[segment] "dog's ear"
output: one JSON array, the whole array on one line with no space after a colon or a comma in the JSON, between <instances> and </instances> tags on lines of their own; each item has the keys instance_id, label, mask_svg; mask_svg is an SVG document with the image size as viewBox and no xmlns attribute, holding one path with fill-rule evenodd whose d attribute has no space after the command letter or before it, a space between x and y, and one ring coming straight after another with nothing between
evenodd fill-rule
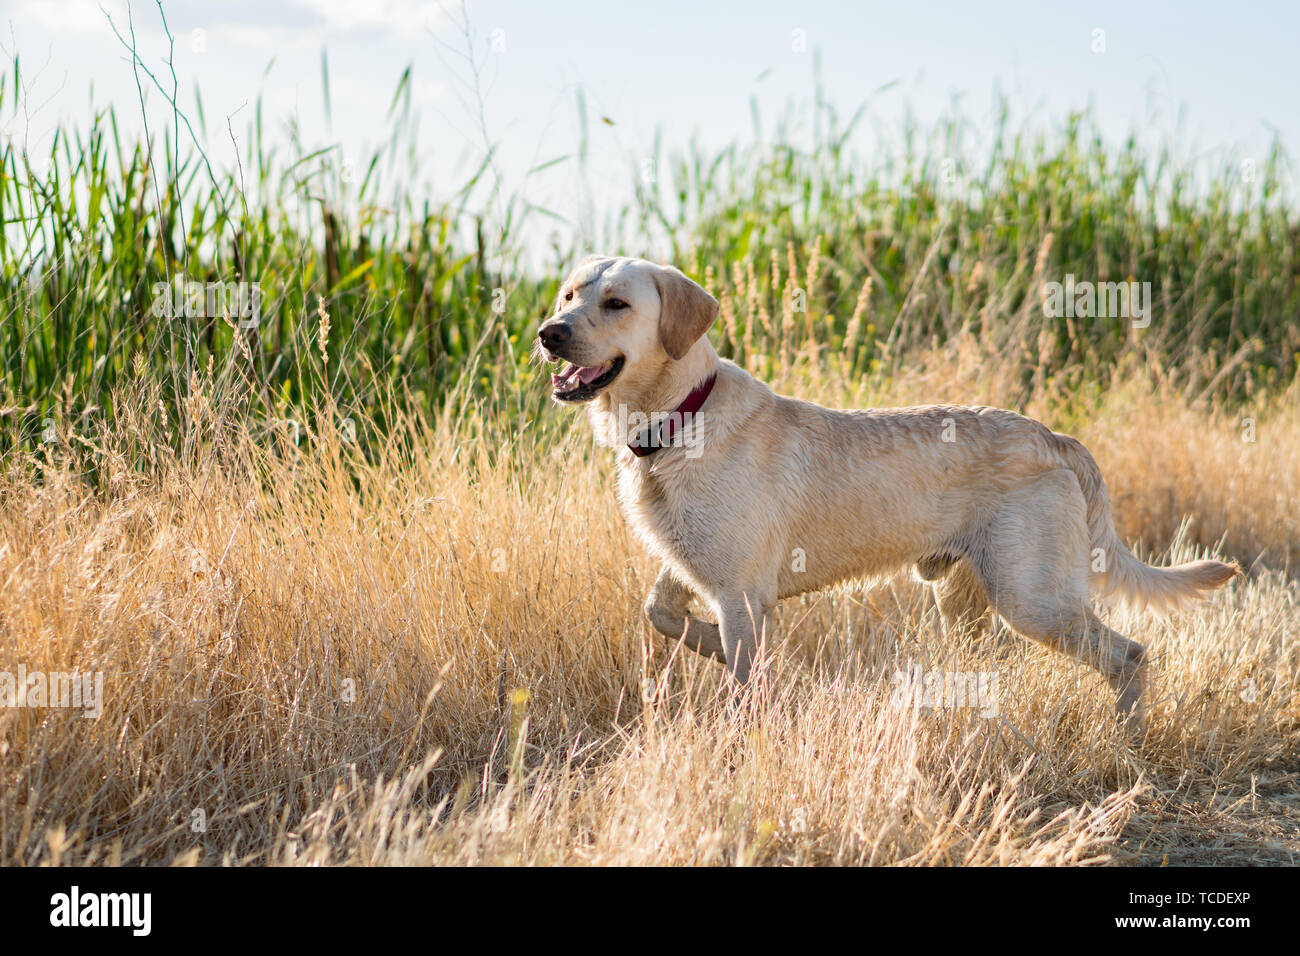
<instances>
[{"instance_id":1,"label":"dog's ear","mask_svg":"<svg viewBox=\"0 0 1300 956\"><path fill-rule=\"evenodd\" d=\"M680 359L712 324L718 313L719 304L714 297L676 268L664 265L655 271L654 276L662 304L659 322L659 335L664 349L673 360Z\"/></svg>"}]
</instances>

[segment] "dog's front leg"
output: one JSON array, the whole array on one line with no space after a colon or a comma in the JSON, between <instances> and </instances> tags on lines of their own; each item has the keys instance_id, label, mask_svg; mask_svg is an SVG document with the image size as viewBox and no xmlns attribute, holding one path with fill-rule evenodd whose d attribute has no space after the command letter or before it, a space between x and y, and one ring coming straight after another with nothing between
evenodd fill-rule
<instances>
[{"instance_id":1,"label":"dog's front leg","mask_svg":"<svg viewBox=\"0 0 1300 956\"><path fill-rule=\"evenodd\" d=\"M692 592L673 575L669 568L665 567L661 571L644 606L644 610L655 629L665 636L681 640L688 649L720 662L726 662L718 626L688 615L688 607L693 596Z\"/></svg>"},{"instance_id":2,"label":"dog's front leg","mask_svg":"<svg viewBox=\"0 0 1300 956\"><path fill-rule=\"evenodd\" d=\"M770 638L773 621L771 602L766 602L753 595L741 595L733 598L724 598L718 602L722 645L728 668L739 683L744 684L748 680L753 662L764 639Z\"/></svg>"}]
</instances>

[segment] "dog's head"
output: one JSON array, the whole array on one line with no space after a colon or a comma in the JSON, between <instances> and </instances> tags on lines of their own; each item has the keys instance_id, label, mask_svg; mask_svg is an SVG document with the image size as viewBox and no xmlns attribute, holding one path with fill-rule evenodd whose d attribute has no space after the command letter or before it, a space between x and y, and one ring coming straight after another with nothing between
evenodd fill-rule
<instances>
[{"instance_id":1,"label":"dog's head","mask_svg":"<svg viewBox=\"0 0 1300 956\"><path fill-rule=\"evenodd\" d=\"M537 353L546 361L566 363L558 373L552 375L553 398L559 402L573 404L590 401L621 377L630 381L658 375L666 363L681 359L709 328L718 312L718 301L677 269L630 258L591 257L581 262L561 284L554 313L538 329Z\"/></svg>"}]
</instances>

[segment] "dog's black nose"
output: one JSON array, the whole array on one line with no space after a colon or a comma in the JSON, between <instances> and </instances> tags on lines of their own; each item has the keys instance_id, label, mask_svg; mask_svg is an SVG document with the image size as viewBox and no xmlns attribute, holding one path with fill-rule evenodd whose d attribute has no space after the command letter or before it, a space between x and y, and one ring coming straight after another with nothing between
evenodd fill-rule
<instances>
[{"instance_id":1,"label":"dog's black nose","mask_svg":"<svg viewBox=\"0 0 1300 956\"><path fill-rule=\"evenodd\" d=\"M549 350L553 350L568 341L571 336L571 329L566 323L549 323L540 327L538 335L543 346Z\"/></svg>"}]
</instances>

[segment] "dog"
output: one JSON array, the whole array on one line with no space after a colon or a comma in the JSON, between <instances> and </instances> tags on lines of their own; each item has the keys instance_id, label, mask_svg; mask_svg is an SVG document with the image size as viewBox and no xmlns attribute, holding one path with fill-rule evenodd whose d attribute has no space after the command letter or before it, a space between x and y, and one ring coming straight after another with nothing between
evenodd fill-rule
<instances>
[{"instance_id":1,"label":"dog","mask_svg":"<svg viewBox=\"0 0 1300 956\"><path fill-rule=\"evenodd\" d=\"M933 588L944 632L980 626L996 613L1011 629L1099 669L1115 692L1118 718L1137 736L1143 732L1147 653L1142 646L1107 627L1092 610L1091 597L1114 595L1138 606L1174 607L1222 585L1241 571L1234 565L1206 559L1168 568L1153 568L1134 557L1114 530L1108 496L1099 467L1081 442L1009 410L949 405L845 411L778 395L733 362L720 358L706 336L720 309L714 297L676 268L629 257L591 257L580 262L560 287L554 311L539 327L535 352L545 362L566 364L551 376L552 398L561 405L585 405L597 442L618 449L618 497L627 522L663 565L643 608L655 630L724 665L744 685L779 600L841 583L874 578L911 566ZM716 625L690 615L690 605L697 598L716 615Z\"/></svg>"}]
</instances>

